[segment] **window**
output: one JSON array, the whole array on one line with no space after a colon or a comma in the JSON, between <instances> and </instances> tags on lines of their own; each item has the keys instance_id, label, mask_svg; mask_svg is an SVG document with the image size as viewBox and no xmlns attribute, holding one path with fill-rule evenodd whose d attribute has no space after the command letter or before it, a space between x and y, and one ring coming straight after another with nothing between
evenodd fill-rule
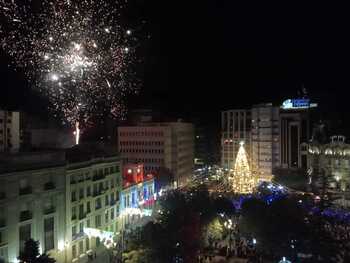
<instances>
[{"instance_id":1,"label":"window","mask_svg":"<svg viewBox=\"0 0 350 263\"><path fill-rule=\"evenodd\" d=\"M109 215L108 210L106 210L105 215L105 223L107 224L109 219Z\"/></svg>"},{"instance_id":2,"label":"window","mask_svg":"<svg viewBox=\"0 0 350 263\"><path fill-rule=\"evenodd\" d=\"M111 209L111 220L115 219L114 218L114 209Z\"/></svg>"},{"instance_id":3,"label":"window","mask_svg":"<svg viewBox=\"0 0 350 263\"><path fill-rule=\"evenodd\" d=\"M136 202L135 197L135 193L132 193L132 206L134 206Z\"/></svg>"},{"instance_id":4,"label":"window","mask_svg":"<svg viewBox=\"0 0 350 263\"><path fill-rule=\"evenodd\" d=\"M19 193L20 195L29 194L33 191L32 190L28 183L28 180L25 178L21 179L20 178L19 187Z\"/></svg>"},{"instance_id":5,"label":"window","mask_svg":"<svg viewBox=\"0 0 350 263\"><path fill-rule=\"evenodd\" d=\"M52 217L50 218L48 218L44 219L44 238L45 252L54 249L54 218Z\"/></svg>"},{"instance_id":6,"label":"window","mask_svg":"<svg viewBox=\"0 0 350 263\"><path fill-rule=\"evenodd\" d=\"M6 214L8 214L4 211L4 207L0 207L0 228L4 227L5 225L6 227Z\"/></svg>"},{"instance_id":7,"label":"window","mask_svg":"<svg viewBox=\"0 0 350 263\"><path fill-rule=\"evenodd\" d=\"M112 179L111 178L110 183L111 188L114 188L114 180Z\"/></svg>"},{"instance_id":8,"label":"window","mask_svg":"<svg viewBox=\"0 0 350 263\"><path fill-rule=\"evenodd\" d=\"M76 207L72 207L72 220L75 220L76 218Z\"/></svg>"},{"instance_id":9,"label":"window","mask_svg":"<svg viewBox=\"0 0 350 263\"><path fill-rule=\"evenodd\" d=\"M72 191L71 194L71 201L74 202L76 201L76 191Z\"/></svg>"},{"instance_id":10,"label":"window","mask_svg":"<svg viewBox=\"0 0 350 263\"><path fill-rule=\"evenodd\" d=\"M89 238L86 238L86 243L85 241L86 245L86 250L89 250L90 249Z\"/></svg>"},{"instance_id":11,"label":"window","mask_svg":"<svg viewBox=\"0 0 350 263\"><path fill-rule=\"evenodd\" d=\"M88 229L89 227L90 229L90 219L88 219L86 224Z\"/></svg>"},{"instance_id":12,"label":"window","mask_svg":"<svg viewBox=\"0 0 350 263\"><path fill-rule=\"evenodd\" d=\"M79 219L85 218L84 217L84 206L85 205L81 204L79 206Z\"/></svg>"},{"instance_id":13,"label":"window","mask_svg":"<svg viewBox=\"0 0 350 263\"><path fill-rule=\"evenodd\" d=\"M79 242L79 254L82 254L83 252L83 240Z\"/></svg>"},{"instance_id":14,"label":"window","mask_svg":"<svg viewBox=\"0 0 350 263\"><path fill-rule=\"evenodd\" d=\"M94 196L96 196L98 193L97 184L94 184L93 187Z\"/></svg>"},{"instance_id":15,"label":"window","mask_svg":"<svg viewBox=\"0 0 350 263\"><path fill-rule=\"evenodd\" d=\"M115 201L114 197L114 193L111 193L110 195L110 199L111 205L113 205Z\"/></svg>"},{"instance_id":16,"label":"window","mask_svg":"<svg viewBox=\"0 0 350 263\"><path fill-rule=\"evenodd\" d=\"M6 240L4 236L4 232L1 232L0 230L0 244L3 244L1 243L6 242ZM0 256L1 258L1 254Z\"/></svg>"},{"instance_id":17,"label":"window","mask_svg":"<svg viewBox=\"0 0 350 263\"><path fill-rule=\"evenodd\" d=\"M97 215L96 217L95 215L95 226L96 228L101 227L101 215Z\"/></svg>"},{"instance_id":18,"label":"window","mask_svg":"<svg viewBox=\"0 0 350 263\"><path fill-rule=\"evenodd\" d=\"M109 194L105 195L105 206L108 206L109 204L109 200L108 195Z\"/></svg>"},{"instance_id":19,"label":"window","mask_svg":"<svg viewBox=\"0 0 350 263\"><path fill-rule=\"evenodd\" d=\"M101 208L102 207L101 203L101 199L99 198L97 198L95 202L95 210L97 210Z\"/></svg>"},{"instance_id":20,"label":"window","mask_svg":"<svg viewBox=\"0 0 350 263\"><path fill-rule=\"evenodd\" d=\"M87 204L87 213L90 213L91 211L90 201L88 201Z\"/></svg>"},{"instance_id":21,"label":"window","mask_svg":"<svg viewBox=\"0 0 350 263\"><path fill-rule=\"evenodd\" d=\"M72 248L72 258L76 258L77 256L76 245L73 245Z\"/></svg>"},{"instance_id":22,"label":"window","mask_svg":"<svg viewBox=\"0 0 350 263\"><path fill-rule=\"evenodd\" d=\"M86 193L87 198L89 196L91 196L91 187L89 186L87 186Z\"/></svg>"},{"instance_id":23,"label":"window","mask_svg":"<svg viewBox=\"0 0 350 263\"><path fill-rule=\"evenodd\" d=\"M22 253L24 252L25 244L26 241L31 238L31 224L27 224L25 225L21 225L19 228L19 239L20 249L20 253Z\"/></svg>"},{"instance_id":24,"label":"window","mask_svg":"<svg viewBox=\"0 0 350 263\"><path fill-rule=\"evenodd\" d=\"M76 176L72 175L70 177L70 183L72 184L76 183L75 177Z\"/></svg>"},{"instance_id":25,"label":"window","mask_svg":"<svg viewBox=\"0 0 350 263\"><path fill-rule=\"evenodd\" d=\"M79 198L80 200L84 198L84 188L80 188L79 191Z\"/></svg>"},{"instance_id":26,"label":"window","mask_svg":"<svg viewBox=\"0 0 350 263\"><path fill-rule=\"evenodd\" d=\"M8 250L7 246L0 248L0 261L3 262L8 262ZM0 244L1 242L1 231L0 233Z\"/></svg>"},{"instance_id":27,"label":"window","mask_svg":"<svg viewBox=\"0 0 350 263\"><path fill-rule=\"evenodd\" d=\"M77 232L77 228L74 224L72 227L72 241L74 238L73 238L76 234Z\"/></svg>"},{"instance_id":28,"label":"window","mask_svg":"<svg viewBox=\"0 0 350 263\"><path fill-rule=\"evenodd\" d=\"M84 229L84 222L80 222L79 227L79 233L83 233Z\"/></svg>"}]
</instances>

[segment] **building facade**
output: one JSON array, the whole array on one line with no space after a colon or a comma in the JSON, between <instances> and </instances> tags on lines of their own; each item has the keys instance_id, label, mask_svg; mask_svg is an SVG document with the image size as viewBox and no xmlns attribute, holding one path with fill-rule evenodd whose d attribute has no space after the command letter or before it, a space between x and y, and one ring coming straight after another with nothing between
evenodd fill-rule
<instances>
[{"instance_id":1,"label":"building facade","mask_svg":"<svg viewBox=\"0 0 350 263\"><path fill-rule=\"evenodd\" d=\"M95 158L82 162L75 162L67 164L66 169L66 183L65 187L66 209L66 241L68 245L66 249L67 258L67 262L71 262L77 260L81 257L97 249L104 242L102 233L111 233L111 235L119 231L118 225L119 207L119 200L121 189L121 173L120 160L118 156L111 157Z\"/></svg>"},{"instance_id":2,"label":"building facade","mask_svg":"<svg viewBox=\"0 0 350 263\"><path fill-rule=\"evenodd\" d=\"M121 193L120 215L121 225L124 230L141 226L147 222L151 218L156 198L157 198L154 176L150 174L145 174L143 169L143 165L138 164L132 165L130 164L124 167L123 176L123 189Z\"/></svg>"},{"instance_id":3,"label":"building facade","mask_svg":"<svg viewBox=\"0 0 350 263\"><path fill-rule=\"evenodd\" d=\"M5 262L17 262L17 258L22 250L27 239L32 238L40 242L40 251L48 253L60 262L65 262L65 254L64 250L65 236L65 176L64 155L57 153L39 153L28 155L19 155L14 158L2 160L0 172L0 257Z\"/></svg>"},{"instance_id":4,"label":"building facade","mask_svg":"<svg viewBox=\"0 0 350 263\"><path fill-rule=\"evenodd\" d=\"M261 104L252 107L252 150L251 167L253 171L258 177L261 180L271 180L274 168L279 167L280 165L280 137L279 133L280 129L279 124L279 107L273 107L272 104Z\"/></svg>"},{"instance_id":5,"label":"building facade","mask_svg":"<svg viewBox=\"0 0 350 263\"><path fill-rule=\"evenodd\" d=\"M233 169L235 161L241 141L244 141L246 151L248 155L249 161L251 157L251 110L229 110L221 112L221 164L223 168L228 169Z\"/></svg>"},{"instance_id":6,"label":"building facade","mask_svg":"<svg viewBox=\"0 0 350 263\"><path fill-rule=\"evenodd\" d=\"M20 144L20 113L18 112L5 111L0 109L0 152L16 152L19 150Z\"/></svg>"},{"instance_id":7,"label":"building facade","mask_svg":"<svg viewBox=\"0 0 350 263\"><path fill-rule=\"evenodd\" d=\"M31 238L40 242L40 253L46 252L60 263L78 261L94 251L98 251L99 247L103 245L107 247L113 243L113 239L120 228L119 212L120 208L119 203L122 187L121 162L118 155L103 155L94 150L84 156L80 152L77 160L66 151L28 153L15 155L7 154L0 157L0 258L5 262L16 262L20 252L24 247L25 241Z\"/></svg>"},{"instance_id":8,"label":"building facade","mask_svg":"<svg viewBox=\"0 0 350 263\"><path fill-rule=\"evenodd\" d=\"M177 122L169 123L142 123L136 126L126 126L118 128L118 147L124 164L137 164L141 163L144 165L145 173L157 174L160 169L164 167L170 170L174 176L175 184L180 185L186 184L187 179L192 175L194 166L194 136L193 125L189 123Z\"/></svg>"},{"instance_id":9,"label":"building facade","mask_svg":"<svg viewBox=\"0 0 350 263\"><path fill-rule=\"evenodd\" d=\"M331 143L321 144L314 142L308 145L308 171L312 188L315 193L321 195L330 193L335 202L341 205L350 206L350 145L345 142L345 136L331 136Z\"/></svg>"}]
</instances>

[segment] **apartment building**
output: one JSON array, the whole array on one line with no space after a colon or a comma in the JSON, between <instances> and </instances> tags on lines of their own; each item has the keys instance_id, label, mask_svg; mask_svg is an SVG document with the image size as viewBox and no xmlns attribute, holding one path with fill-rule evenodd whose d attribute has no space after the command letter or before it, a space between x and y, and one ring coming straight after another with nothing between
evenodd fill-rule
<instances>
[{"instance_id":1,"label":"apartment building","mask_svg":"<svg viewBox=\"0 0 350 263\"><path fill-rule=\"evenodd\" d=\"M119 197L122 188L120 168L120 160L118 156L110 156L108 157L102 157L92 158L85 161L71 162L66 165L66 183L65 187L66 191L66 241L69 245L67 248L67 262L71 262L76 260L99 247L104 242L102 234L108 232L112 235L118 231L119 201ZM92 228L102 231L101 234L90 234Z\"/></svg>"},{"instance_id":2,"label":"apartment building","mask_svg":"<svg viewBox=\"0 0 350 263\"><path fill-rule=\"evenodd\" d=\"M87 152L74 149L63 151L30 153L13 155L9 154L0 156L0 257L5 262L16 262L20 252L24 247L25 241L31 238L40 242L40 251L48 253L60 263L77 261L81 258L86 257L89 252L95 251L102 244L106 246L111 245L114 236L119 230L119 201L122 188L121 169L121 163L118 155L101 151L96 148L90 148Z\"/></svg>"},{"instance_id":3,"label":"apartment building","mask_svg":"<svg viewBox=\"0 0 350 263\"><path fill-rule=\"evenodd\" d=\"M135 126L124 126L118 128L118 147L124 164L144 164L145 174L157 174L161 167L169 169L174 175L176 185L185 185L188 179L192 175L194 164L194 134L193 125L189 123L178 122L162 123L153 123L140 123Z\"/></svg>"},{"instance_id":4,"label":"apartment building","mask_svg":"<svg viewBox=\"0 0 350 263\"><path fill-rule=\"evenodd\" d=\"M45 152L22 155L0 157L0 257L5 262L17 262L17 258L22 250L27 239L32 238L40 242L40 251L49 253L60 262L65 262L65 253L63 249L65 241L65 166L64 153Z\"/></svg>"}]
</instances>

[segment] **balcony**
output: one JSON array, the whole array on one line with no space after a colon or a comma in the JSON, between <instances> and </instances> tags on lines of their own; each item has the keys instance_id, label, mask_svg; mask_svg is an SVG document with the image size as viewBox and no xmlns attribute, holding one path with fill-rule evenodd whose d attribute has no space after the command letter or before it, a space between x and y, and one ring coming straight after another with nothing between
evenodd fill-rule
<instances>
[{"instance_id":1,"label":"balcony","mask_svg":"<svg viewBox=\"0 0 350 263\"><path fill-rule=\"evenodd\" d=\"M55 207L51 206L52 207L45 208L43 212L45 216L46 215L51 214L56 212L56 211Z\"/></svg>"},{"instance_id":2,"label":"balcony","mask_svg":"<svg viewBox=\"0 0 350 263\"><path fill-rule=\"evenodd\" d=\"M56 188L55 184L52 182L48 182L44 184L44 190L52 190Z\"/></svg>"},{"instance_id":3,"label":"balcony","mask_svg":"<svg viewBox=\"0 0 350 263\"><path fill-rule=\"evenodd\" d=\"M19 195L23 195L32 194L32 187L28 186L29 187L21 188L19 190Z\"/></svg>"},{"instance_id":4,"label":"balcony","mask_svg":"<svg viewBox=\"0 0 350 263\"><path fill-rule=\"evenodd\" d=\"M27 210L28 211L24 211L20 212L20 222L26 221L32 219L32 212Z\"/></svg>"}]
</instances>

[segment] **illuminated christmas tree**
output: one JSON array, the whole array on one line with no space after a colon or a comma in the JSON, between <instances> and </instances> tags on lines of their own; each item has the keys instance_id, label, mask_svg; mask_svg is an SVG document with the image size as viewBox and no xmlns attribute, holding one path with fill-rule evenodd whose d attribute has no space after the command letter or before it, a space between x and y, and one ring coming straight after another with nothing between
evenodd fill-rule
<instances>
[{"instance_id":1,"label":"illuminated christmas tree","mask_svg":"<svg viewBox=\"0 0 350 263\"><path fill-rule=\"evenodd\" d=\"M256 179L250 170L247 155L243 145L245 144L241 141L239 150L237 154L236 160L233 172L234 173L230 175L231 188L234 192L239 193L247 194L248 193L252 193L256 185Z\"/></svg>"}]
</instances>

